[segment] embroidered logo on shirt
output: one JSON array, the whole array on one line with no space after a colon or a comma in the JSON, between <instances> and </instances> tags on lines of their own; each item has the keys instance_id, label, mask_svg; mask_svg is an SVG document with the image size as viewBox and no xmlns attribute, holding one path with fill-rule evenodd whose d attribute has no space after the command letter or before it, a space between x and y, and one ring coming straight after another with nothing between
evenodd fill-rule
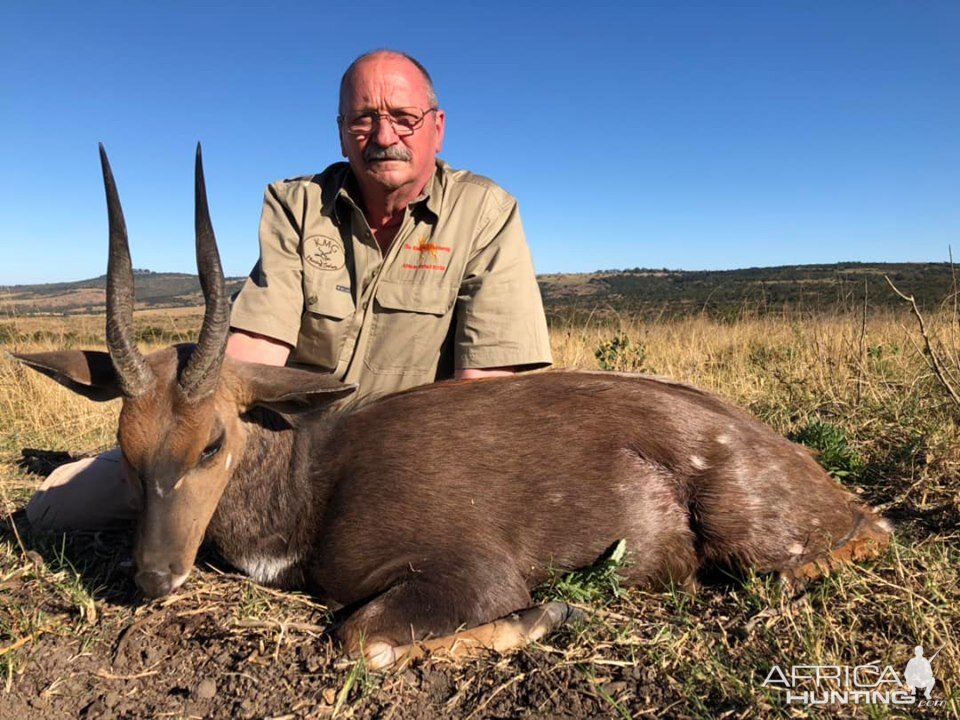
<instances>
[{"instance_id":1,"label":"embroidered logo on shirt","mask_svg":"<svg viewBox=\"0 0 960 720\"><path fill-rule=\"evenodd\" d=\"M325 236L311 236L304 241L304 260L311 265L321 270L330 271L341 269L345 263L345 255L343 247L339 241Z\"/></svg>"},{"instance_id":2,"label":"embroidered logo on shirt","mask_svg":"<svg viewBox=\"0 0 960 720\"><path fill-rule=\"evenodd\" d=\"M452 249L450 247L429 243L425 238L420 240L416 244L404 243L404 249L419 253L418 263L402 263L403 268L412 270L423 269L437 271L443 271L447 266L438 264L440 252L450 253Z\"/></svg>"}]
</instances>

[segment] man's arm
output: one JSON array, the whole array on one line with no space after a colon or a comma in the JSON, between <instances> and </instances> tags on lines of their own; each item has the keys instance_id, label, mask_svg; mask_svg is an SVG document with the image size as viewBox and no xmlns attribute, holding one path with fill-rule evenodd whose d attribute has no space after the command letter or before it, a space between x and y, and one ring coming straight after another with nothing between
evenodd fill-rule
<instances>
[{"instance_id":1,"label":"man's arm","mask_svg":"<svg viewBox=\"0 0 960 720\"><path fill-rule=\"evenodd\" d=\"M226 347L226 354L236 360L279 366L285 365L292 348L287 344L274 339L240 330L233 329L229 335Z\"/></svg>"},{"instance_id":2,"label":"man's arm","mask_svg":"<svg viewBox=\"0 0 960 720\"><path fill-rule=\"evenodd\" d=\"M482 369L466 368L457 369L455 372L455 379L470 380L491 377L505 376L514 374L517 372L515 367L502 367L500 368L486 368Z\"/></svg>"},{"instance_id":3,"label":"man's arm","mask_svg":"<svg viewBox=\"0 0 960 720\"><path fill-rule=\"evenodd\" d=\"M236 360L279 366L285 365L291 351L290 347L286 344L268 337L254 334L239 330L233 330L229 336L226 348L226 354ZM468 380L511 375L516 373L516 369L512 367L473 369L468 368L457 370L455 374L456 379Z\"/></svg>"},{"instance_id":4,"label":"man's arm","mask_svg":"<svg viewBox=\"0 0 960 720\"><path fill-rule=\"evenodd\" d=\"M283 365L293 347L297 345L304 304L302 259L300 255L300 227L294 221L300 214L302 188L296 183L279 182L268 186L265 193L259 231L260 258L231 307L231 332L227 352L236 359L275 365Z\"/></svg>"},{"instance_id":5,"label":"man's arm","mask_svg":"<svg viewBox=\"0 0 960 720\"><path fill-rule=\"evenodd\" d=\"M538 286L515 200L502 192L490 197L498 203L487 208L488 221L482 226L481 235L475 242L475 251L467 264L458 295L456 316L457 328L454 342L455 377L464 379L505 374L551 365L549 337Z\"/></svg>"}]
</instances>

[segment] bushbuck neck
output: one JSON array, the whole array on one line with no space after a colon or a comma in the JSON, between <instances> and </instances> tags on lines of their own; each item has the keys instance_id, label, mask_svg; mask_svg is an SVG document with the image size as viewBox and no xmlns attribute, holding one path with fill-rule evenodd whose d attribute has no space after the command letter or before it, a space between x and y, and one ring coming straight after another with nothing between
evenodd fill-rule
<instances>
[{"instance_id":1,"label":"bushbuck neck","mask_svg":"<svg viewBox=\"0 0 960 720\"><path fill-rule=\"evenodd\" d=\"M326 474L317 471L323 460L317 457L317 449L323 447L337 417L322 409L306 423L301 424L302 418L287 416L263 407L254 407L242 414L239 428L243 449L231 471L229 480L206 532L206 537L226 560L258 581L286 588L303 587L306 580L304 564L309 557L318 534L330 489ZM228 359L225 368L226 372L236 363Z\"/></svg>"}]
</instances>

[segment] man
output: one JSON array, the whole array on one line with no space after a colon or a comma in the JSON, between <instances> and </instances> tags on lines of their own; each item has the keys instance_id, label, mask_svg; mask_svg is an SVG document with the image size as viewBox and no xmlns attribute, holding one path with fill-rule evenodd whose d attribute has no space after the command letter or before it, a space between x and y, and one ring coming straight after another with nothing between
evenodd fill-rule
<instances>
[{"instance_id":1,"label":"man","mask_svg":"<svg viewBox=\"0 0 960 720\"><path fill-rule=\"evenodd\" d=\"M236 358L274 364L290 361L321 367L343 381L358 383L361 399L453 376L467 379L550 365L550 351L540 296L514 199L487 179L453 169L436 159L443 142L445 120L428 73L416 60L398 52L380 50L361 56L347 70L341 81L338 122L342 152L349 162L335 164L319 175L274 183L267 189L260 229L261 259L234 305L228 353Z\"/></svg>"},{"instance_id":2,"label":"man","mask_svg":"<svg viewBox=\"0 0 960 720\"><path fill-rule=\"evenodd\" d=\"M336 163L318 175L273 183L266 190L260 228L261 258L234 304L226 353L236 359L279 366L289 362L314 366L345 382L358 383L357 401L449 377L472 379L547 366L552 362L542 305L515 200L490 180L451 168L438 159L446 125L429 74L416 60L402 53L380 49L359 57L346 71L341 81L338 124L342 151L349 163ZM33 527L48 529L101 527L113 520L135 517L138 507L136 492L125 479L118 450L59 468L43 484L26 509Z\"/></svg>"}]
</instances>

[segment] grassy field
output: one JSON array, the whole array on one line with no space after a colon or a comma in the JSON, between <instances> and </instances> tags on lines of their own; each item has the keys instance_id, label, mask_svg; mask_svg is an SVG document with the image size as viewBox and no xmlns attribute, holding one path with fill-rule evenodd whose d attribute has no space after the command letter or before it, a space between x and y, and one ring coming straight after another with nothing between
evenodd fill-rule
<instances>
[{"instance_id":1,"label":"grassy field","mask_svg":"<svg viewBox=\"0 0 960 720\"><path fill-rule=\"evenodd\" d=\"M960 446L957 423L960 410L930 368L912 315L886 311L825 317L770 317L722 322L697 317L647 322L610 314L573 325L555 321L551 329L556 365L654 373L696 384L746 408L779 431L816 449L825 468L896 524L895 540L884 556L790 592L769 576L707 586L696 595L620 590L608 574L559 580L542 593L572 599L588 611L587 620L511 655L454 665L440 659L396 673L371 673L360 664L343 665L322 635L326 611L303 595L274 592L232 574L208 556L177 597L141 606L131 581L129 529L55 537L33 536L20 510L41 477L19 460L24 447L92 454L112 445L118 404L97 405L75 397L47 379L0 358L0 598L0 719L34 717L559 717L960 717ZM788 704L785 689L766 681L775 665L788 677L793 666L866 666L859 676L872 684L888 665L901 676L916 644L932 656L936 683L929 706ZM0 322L0 341L7 352L101 346L102 317L6 319ZM199 323L198 311L149 311L138 314L137 326L146 348L183 340ZM947 371L957 369L956 319L945 313L928 319L928 334Z\"/></svg>"}]
</instances>

